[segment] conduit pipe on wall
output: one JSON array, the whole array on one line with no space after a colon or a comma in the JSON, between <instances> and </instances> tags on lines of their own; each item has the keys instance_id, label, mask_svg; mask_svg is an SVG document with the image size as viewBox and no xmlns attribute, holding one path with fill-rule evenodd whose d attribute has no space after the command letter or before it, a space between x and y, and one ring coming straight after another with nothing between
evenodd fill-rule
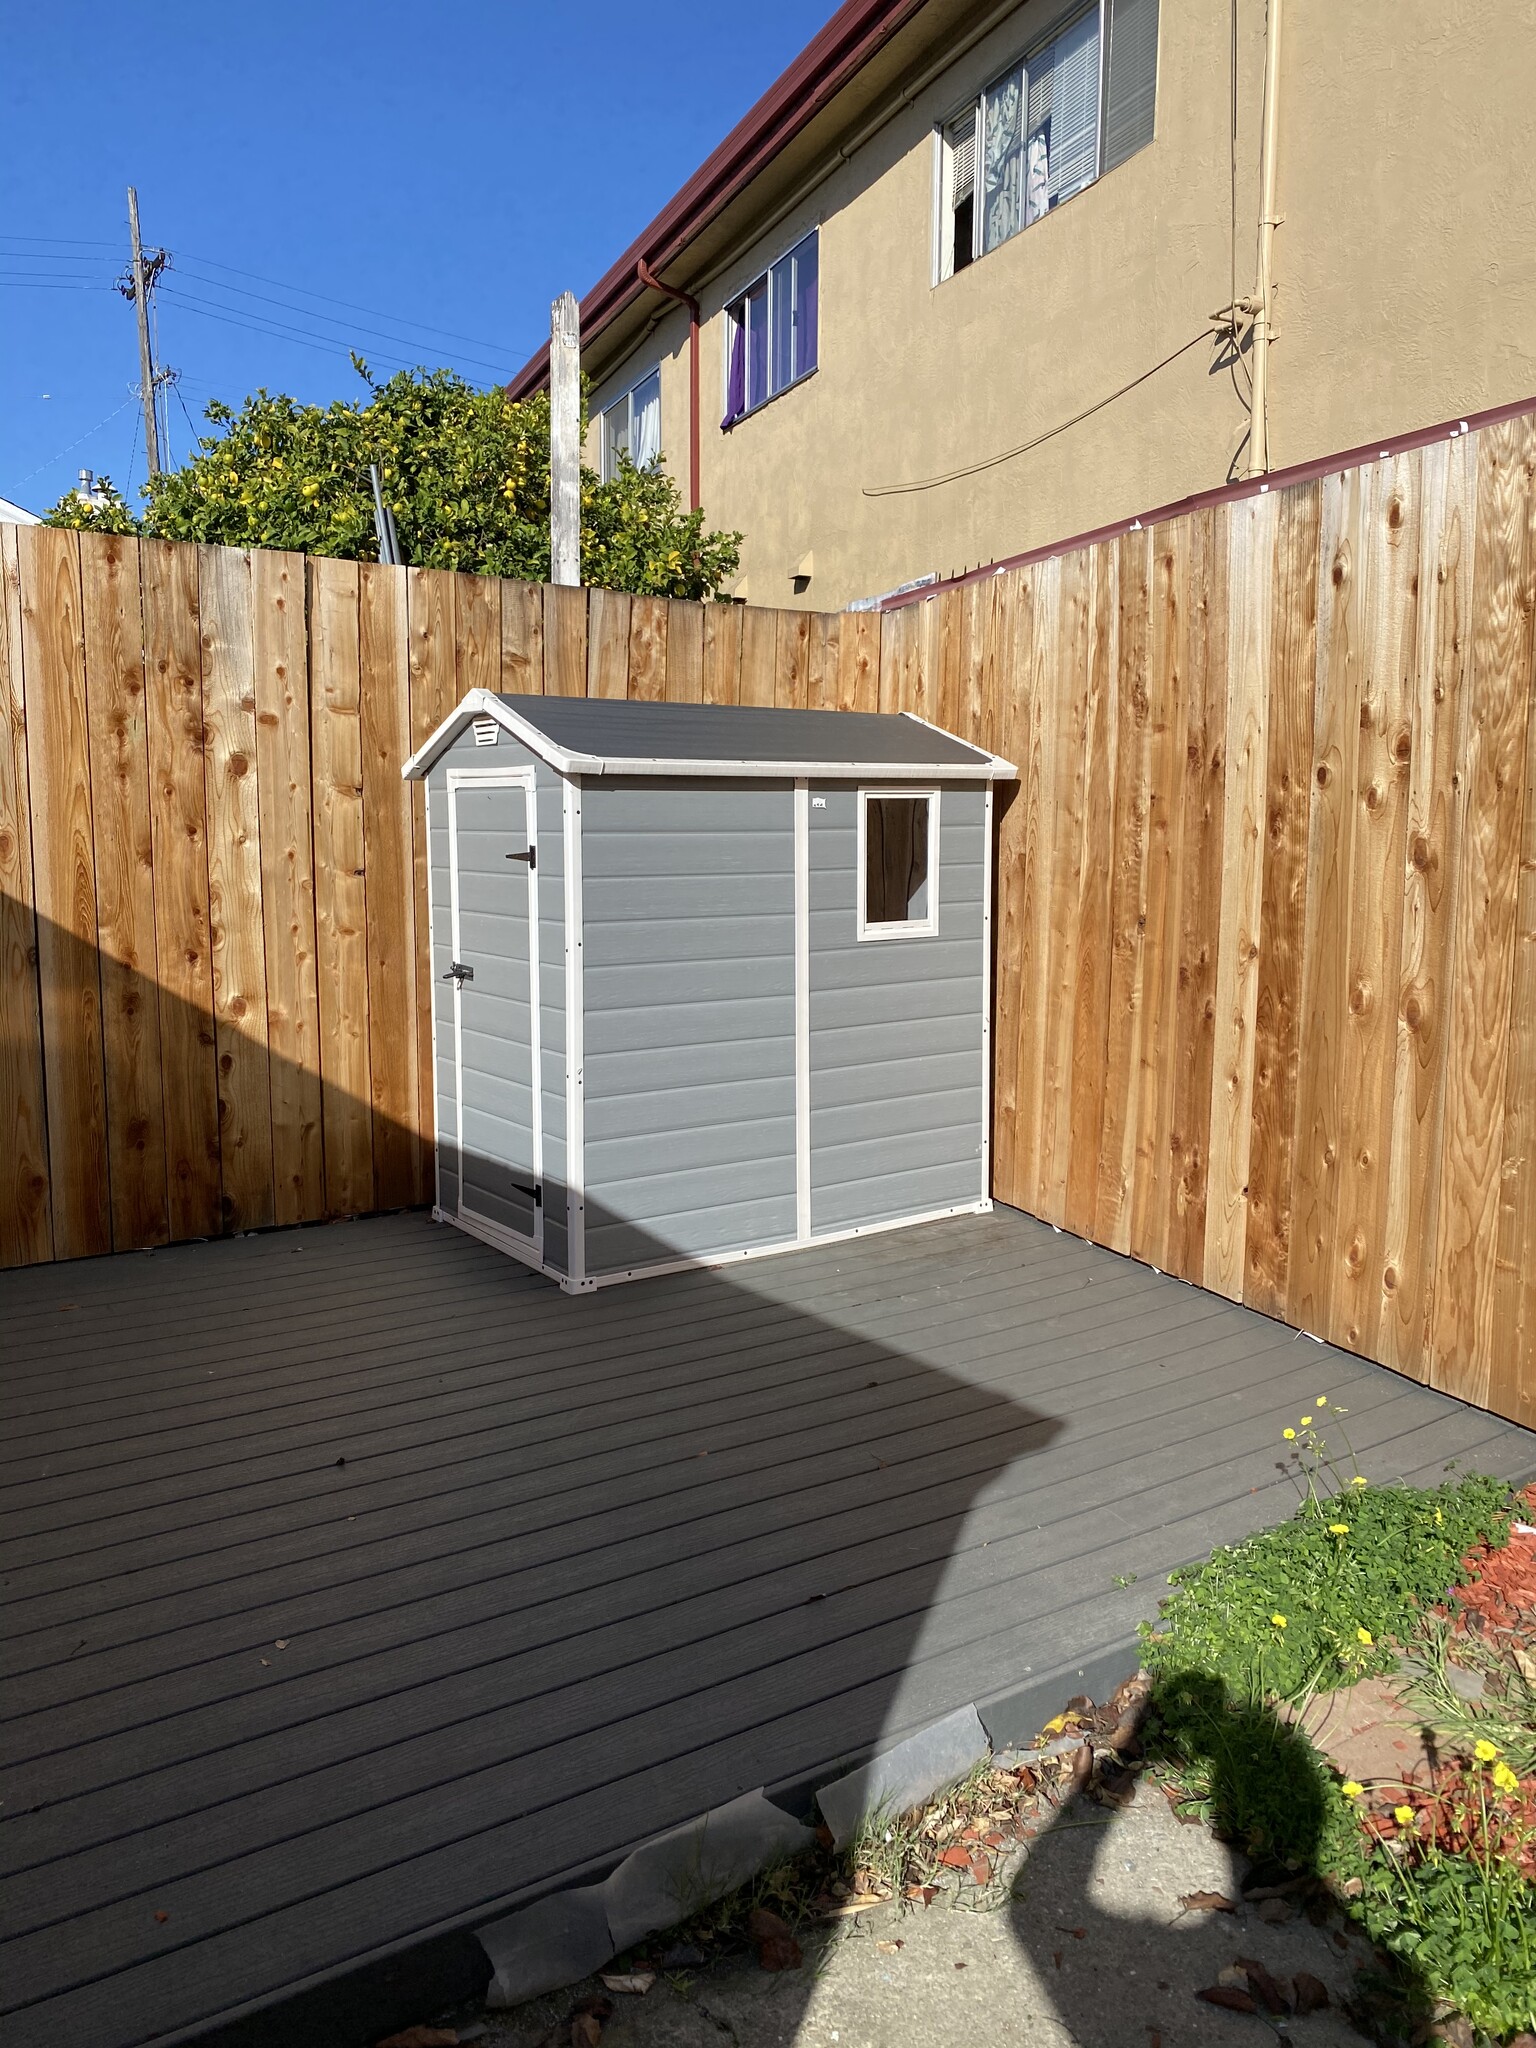
<instances>
[{"instance_id":1,"label":"conduit pipe on wall","mask_svg":"<svg viewBox=\"0 0 1536 2048\"><path fill-rule=\"evenodd\" d=\"M1278 222L1275 211L1283 0L1268 0L1261 142L1261 175L1256 285L1255 283L1248 476L1265 474L1271 468L1267 427L1267 358L1273 335L1272 300L1273 235Z\"/></svg>"},{"instance_id":2,"label":"conduit pipe on wall","mask_svg":"<svg viewBox=\"0 0 1536 2048\"><path fill-rule=\"evenodd\" d=\"M643 284L684 306L689 314L689 471L690 511L698 511L701 502L700 463L701 439L700 424L700 306L697 298L659 279L643 257L637 261L637 274Z\"/></svg>"}]
</instances>

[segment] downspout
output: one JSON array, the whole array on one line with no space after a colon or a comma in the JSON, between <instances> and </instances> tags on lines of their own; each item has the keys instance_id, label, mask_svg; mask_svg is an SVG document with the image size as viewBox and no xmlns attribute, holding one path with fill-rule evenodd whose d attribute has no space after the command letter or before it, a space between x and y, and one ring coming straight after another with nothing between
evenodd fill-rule
<instances>
[{"instance_id":1,"label":"downspout","mask_svg":"<svg viewBox=\"0 0 1536 2048\"><path fill-rule=\"evenodd\" d=\"M1262 120L1258 250L1254 308L1248 476L1267 474L1271 466L1267 430L1267 353L1274 335L1272 262L1274 230L1278 223L1275 211L1283 0L1268 0Z\"/></svg>"},{"instance_id":2,"label":"downspout","mask_svg":"<svg viewBox=\"0 0 1536 2048\"><path fill-rule=\"evenodd\" d=\"M689 314L689 386L690 394L689 459L690 511L698 511L701 502L700 467L700 307L696 297L665 283L657 277L643 257L637 260L637 274L644 285L684 306Z\"/></svg>"}]
</instances>

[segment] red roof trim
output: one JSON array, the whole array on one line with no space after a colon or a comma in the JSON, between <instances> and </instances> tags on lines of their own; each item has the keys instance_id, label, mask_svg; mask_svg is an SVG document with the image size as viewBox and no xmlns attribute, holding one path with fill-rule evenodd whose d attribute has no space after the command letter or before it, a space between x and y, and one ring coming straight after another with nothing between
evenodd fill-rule
<instances>
[{"instance_id":1,"label":"red roof trim","mask_svg":"<svg viewBox=\"0 0 1536 2048\"><path fill-rule=\"evenodd\" d=\"M580 302L581 340L592 339L647 288L639 280L638 265L643 260L655 272L670 262L737 197L773 157L809 124L817 113L924 4L926 0L847 0L667 205ZM513 400L531 395L548 380L548 347L546 343L505 388Z\"/></svg>"},{"instance_id":2,"label":"red roof trim","mask_svg":"<svg viewBox=\"0 0 1536 2048\"><path fill-rule=\"evenodd\" d=\"M1341 469L1352 468L1536 412L1535 396L1393 437L1384 437L1345 451L1200 492L1149 511L1013 555L955 577L943 579L882 600L878 609L885 611L928 600L947 589L960 587L1008 570L1025 567L1207 507L1240 501L1269 491L1313 481Z\"/></svg>"}]
</instances>

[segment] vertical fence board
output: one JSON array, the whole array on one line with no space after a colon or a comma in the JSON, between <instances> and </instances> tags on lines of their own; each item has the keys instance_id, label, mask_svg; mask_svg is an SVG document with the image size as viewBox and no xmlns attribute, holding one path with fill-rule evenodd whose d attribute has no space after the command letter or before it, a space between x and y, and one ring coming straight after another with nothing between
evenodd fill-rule
<instances>
[{"instance_id":1,"label":"vertical fence board","mask_svg":"<svg viewBox=\"0 0 1536 2048\"><path fill-rule=\"evenodd\" d=\"M732 705L740 701L742 609L735 604L716 604L706 606L703 624L703 694L705 702L715 705Z\"/></svg>"},{"instance_id":2,"label":"vertical fence board","mask_svg":"<svg viewBox=\"0 0 1536 2048\"><path fill-rule=\"evenodd\" d=\"M366 1212L373 1200L372 1091L369 1054L367 927L360 707L359 579L357 563L311 558L309 565L312 743L320 1053L327 1204L337 1216Z\"/></svg>"},{"instance_id":3,"label":"vertical fence board","mask_svg":"<svg viewBox=\"0 0 1536 2048\"><path fill-rule=\"evenodd\" d=\"M627 594L595 589L590 592L587 695L591 697L623 700L628 694L631 599Z\"/></svg>"},{"instance_id":4,"label":"vertical fence board","mask_svg":"<svg viewBox=\"0 0 1536 2048\"><path fill-rule=\"evenodd\" d=\"M1229 526L1223 509L1198 512L1191 518L1188 598L1180 636L1186 680L1186 723L1182 788L1184 865L1178 924L1178 980L1172 1122L1169 1137L1172 1198L1168 1221L1166 1268L1192 1283L1202 1280L1205 1254L1212 1070L1214 1061L1218 938L1225 826Z\"/></svg>"},{"instance_id":5,"label":"vertical fence board","mask_svg":"<svg viewBox=\"0 0 1536 2048\"><path fill-rule=\"evenodd\" d=\"M419 1016L414 987L417 946L413 865L413 786L401 781L400 765L411 751L409 633L406 581L391 569L366 564L359 567L360 742L367 877L364 894L367 987L368 1065L372 1116L373 1202L380 1208L403 1207L418 1198L418 1132L421 1126ZM460 577L456 601L461 621L468 610L476 622L469 644L493 681L469 686L492 688L499 668L500 594L489 580ZM484 587L470 595L464 586L478 580ZM461 664L458 679L462 695L466 672Z\"/></svg>"},{"instance_id":6,"label":"vertical fence board","mask_svg":"<svg viewBox=\"0 0 1536 2048\"><path fill-rule=\"evenodd\" d=\"M739 702L744 705L772 706L775 700L775 673L777 637L777 616L773 611L749 607L742 611L739 671Z\"/></svg>"},{"instance_id":7,"label":"vertical fence board","mask_svg":"<svg viewBox=\"0 0 1536 2048\"><path fill-rule=\"evenodd\" d=\"M1335 1279L1340 1155L1345 1138L1340 1088L1342 1038L1347 1005L1349 885L1355 817L1352 789L1360 722L1364 492L1360 471L1325 477L1321 493L1313 742L1300 1032L1308 1052L1299 1077L1292 1164L1292 1225L1288 1270L1287 1318L1301 1328L1323 1335L1330 1327Z\"/></svg>"},{"instance_id":8,"label":"vertical fence board","mask_svg":"<svg viewBox=\"0 0 1536 2048\"><path fill-rule=\"evenodd\" d=\"M1413 664L1414 588L1418 578L1419 460L1412 455L1369 467L1367 481L1360 701L1354 764L1346 1002L1341 1032L1341 1105L1349 1133L1338 1164L1337 1250L1329 1327L1319 1332L1352 1349L1374 1348L1379 1324L1397 1034L1396 1019L1404 893L1405 805L1411 748L1406 677Z\"/></svg>"},{"instance_id":9,"label":"vertical fence board","mask_svg":"<svg viewBox=\"0 0 1536 2048\"><path fill-rule=\"evenodd\" d=\"M541 587L504 580L499 585L501 596L501 691L507 694L544 694L543 600Z\"/></svg>"},{"instance_id":10,"label":"vertical fence board","mask_svg":"<svg viewBox=\"0 0 1536 2048\"><path fill-rule=\"evenodd\" d=\"M80 545L99 959L101 983L108 1152L114 1250L163 1244L168 1233L153 857L139 550L135 542L119 535L81 534Z\"/></svg>"},{"instance_id":11,"label":"vertical fence board","mask_svg":"<svg viewBox=\"0 0 1536 2048\"><path fill-rule=\"evenodd\" d=\"M861 612L842 615L839 631L836 708L851 711L878 710L881 622L879 613Z\"/></svg>"},{"instance_id":12,"label":"vertical fence board","mask_svg":"<svg viewBox=\"0 0 1536 2048\"><path fill-rule=\"evenodd\" d=\"M454 649L457 697L460 701L474 689L496 692L502 688L502 603L496 579L461 572L453 574ZM385 596L385 584L378 584L370 597L371 616L382 625L387 615L387 673L395 679L399 663L408 663L403 592L398 622L394 610L395 600Z\"/></svg>"},{"instance_id":13,"label":"vertical fence board","mask_svg":"<svg viewBox=\"0 0 1536 2048\"><path fill-rule=\"evenodd\" d=\"M454 643L455 580L443 571L411 570L406 574L409 657L409 731L412 751L418 750L454 708L457 688ZM512 694L542 694L544 689L543 587L508 583L502 586L501 643L502 688ZM429 947L423 942L415 952L417 1100L422 1110L414 1177L415 1200L431 1199L435 1193L434 1129L436 1077L433 1060L433 995ZM412 916L417 934L428 933L428 859L425 784L411 785Z\"/></svg>"},{"instance_id":14,"label":"vertical fence board","mask_svg":"<svg viewBox=\"0 0 1536 2048\"><path fill-rule=\"evenodd\" d=\"M1496 1272L1488 1248L1498 1246L1510 1035L1510 1010L1524 808L1526 741L1531 679L1531 544L1527 507L1535 435L1530 417L1483 430L1479 452L1473 641L1465 751L1460 766L1466 792L1462 869L1454 916L1447 1078L1431 1332L1431 1383L1479 1404L1489 1395L1495 1338Z\"/></svg>"},{"instance_id":15,"label":"vertical fence board","mask_svg":"<svg viewBox=\"0 0 1536 2048\"><path fill-rule=\"evenodd\" d=\"M1246 1252L1248 1172L1250 1158L1267 763L1270 606L1274 561L1274 497L1260 496L1230 508L1227 749L1220 929L1218 939L1204 1285L1234 1300L1242 1297Z\"/></svg>"},{"instance_id":16,"label":"vertical fence board","mask_svg":"<svg viewBox=\"0 0 1536 2048\"><path fill-rule=\"evenodd\" d=\"M1065 1219L1067 1227L1086 1237L1093 1234L1097 1198L1099 1153L1108 1081L1106 1066L1110 988L1110 924L1117 730L1118 630L1118 560L1110 549L1087 551L1088 667L1082 734L1084 774L1074 901L1079 930L1071 1019L1069 1126Z\"/></svg>"},{"instance_id":17,"label":"vertical fence board","mask_svg":"<svg viewBox=\"0 0 1536 2048\"><path fill-rule=\"evenodd\" d=\"M298 554L258 551L252 554L252 663L260 837L263 880L262 907L275 1222L283 1225L317 1219L326 1213L320 1068L307 631L304 558Z\"/></svg>"},{"instance_id":18,"label":"vertical fence board","mask_svg":"<svg viewBox=\"0 0 1536 2048\"><path fill-rule=\"evenodd\" d=\"M1394 1063L1391 1157L1382 1250L1379 1358L1421 1380L1426 1374L1447 1047L1449 940L1465 787L1456 771L1469 661L1476 480L1475 444L1461 437L1422 451L1420 535L1413 666L1409 687L1412 752L1406 800L1404 881Z\"/></svg>"},{"instance_id":19,"label":"vertical fence board","mask_svg":"<svg viewBox=\"0 0 1536 2048\"><path fill-rule=\"evenodd\" d=\"M26 740L23 630L16 526L0 524L0 1267L43 1262L54 1256L47 1150L37 933L33 886L31 809Z\"/></svg>"},{"instance_id":20,"label":"vertical fence board","mask_svg":"<svg viewBox=\"0 0 1536 2048\"><path fill-rule=\"evenodd\" d=\"M669 600L666 640L665 700L671 703L698 703L703 701L703 610L699 604L682 600Z\"/></svg>"},{"instance_id":21,"label":"vertical fence board","mask_svg":"<svg viewBox=\"0 0 1536 2048\"><path fill-rule=\"evenodd\" d=\"M1134 1118L1130 1121L1132 1176L1128 1250L1160 1267L1166 1262L1167 1225L1172 1193L1170 1133L1176 1058L1179 889L1183 863L1184 675L1180 635L1187 561L1187 530L1181 522L1169 522L1152 530L1147 574L1146 687L1150 733L1147 798L1143 954Z\"/></svg>"},{"instance_id":22,"label":"vertical fence board","mask_svg":"<svg viewBox=\"0 0 1536 2048\"><path fill-rule=\"evenodd\" d=\"M1089 791L1093 699L1091 658L1092 594L1088 557L1078 549L1059 564L1060 601L1055 618L1047 715L1057 728L1059 755L1055 800L1048 823L1049 941L1045 962L1045 1036L1042 1051L1042 1114L1036 1202L1030 1205L1053 1224L1066 1221L1072 1129L1073 1027L1077 1004L1078 961L1082 930L1085 814Z\"/></svg>"},{"instance_id":23,"label":"vertical fence board","mask_svg":"<svg viewBox=\"0 0 1536 2048\"><path fill-rule=\"evenodd\" d=\"M628 696L637 701L663 701L665 694L669 616L667 600L651 596L636 596L631 600L628 648Z\"/></svg>"},{"instance_id":24,"label":"vertical fence board","mask_svg":"<svg viewBox=\"0 0 1536 2048\"><path fill-rule=\"evenodd\" d=\"M199 561L211 966L217 1058L223 1223L235 1230L268 1225L275 1215L262 904L262 863L256 753L253 629L249 554L232 549L200 548Z\"/></svg>"},{"instance_id":25,"label":"vertical fence board","mask_svg":"<svg viewBox=\"0 0 1536 2048\"><path fill-rule=\"evenodd\" d=\"M545 656L544 690L548 695L583 696L586 692L587 650L587 591L580 586L544 586L543 640Z\"/></svg>"},{"instance_id":26,"label":"vertical fence board","mask_svg":"<svg viewBox=\"0 0 1536 2048\"><path fill-rule=\"evenodd\" d=\"M1301 1047L1299 1006L1305 933L1307 843L1311 780L1318 560L1321 508L1320 486L1311 483L1283 493L1277 508L1271 620L1266 794L1248 1190L1244 1300L1268 1314L1283 1315L1288 1286L1292 1211L1292 1153Z\"/></svg>"},{"instance_id":27,"label":"vertical fence board","mask_svg":"<svg viewBox=\"0 0 1536 2048\"><path fill-rule=\"evenodd\" d=\"M781 708L805 709L808 701L808 665L810 634L810 613L782 610L777 613L777 629L774 704Z\"/></svg>"},{"instance_id":28,"label":"vertical fence board","mask_svg":"<svg viewBox=\"0 0 1536 2048\"><path fill-rule=\"evenodd\" d=\"M173 1240L215 1234L221 1223L221 1181L208 882L200 628L196 549L174 542L141 542L141 586L144 612L155 902L169 1234Z\"/></svg>"},{"instance_id":29,"label":"vertical fence board","mask_svg":"<svg viewBox=\"0 0 1536 2048\"><path fill-rule=\"evenodd\" d=\"M104 1251L112 1244L88 736L78 536L71 532L31 526L18 533L23 628L28 641L26 668L28 763L55 1253L65 1258Z\"/></svg>"}]
</instances>

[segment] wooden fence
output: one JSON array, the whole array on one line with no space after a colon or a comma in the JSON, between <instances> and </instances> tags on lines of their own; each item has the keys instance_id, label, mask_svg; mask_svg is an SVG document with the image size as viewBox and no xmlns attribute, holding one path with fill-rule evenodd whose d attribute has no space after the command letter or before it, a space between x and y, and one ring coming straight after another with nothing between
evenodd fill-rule
<instances>
[{"instance_id":1,"label":"wooden fence","mask_svg":"<svg viewBox=\"0 0 1536 2048\"><path fill-rule=\"evenodd\" d=\"M918 712L1019 762L999 823L994 1189L999 1198L1517 1419L1536 1422L1536 803L1531 797L1536 425L1527 417L1313 482L1217 505L874 616L706 606L267 554L0 527L0 1144L0 1263L26 1262L421 1201L429 1195L431 1092L421 798L398 782L399 763L468 688Z\"/></svg>"}]
</instances>

